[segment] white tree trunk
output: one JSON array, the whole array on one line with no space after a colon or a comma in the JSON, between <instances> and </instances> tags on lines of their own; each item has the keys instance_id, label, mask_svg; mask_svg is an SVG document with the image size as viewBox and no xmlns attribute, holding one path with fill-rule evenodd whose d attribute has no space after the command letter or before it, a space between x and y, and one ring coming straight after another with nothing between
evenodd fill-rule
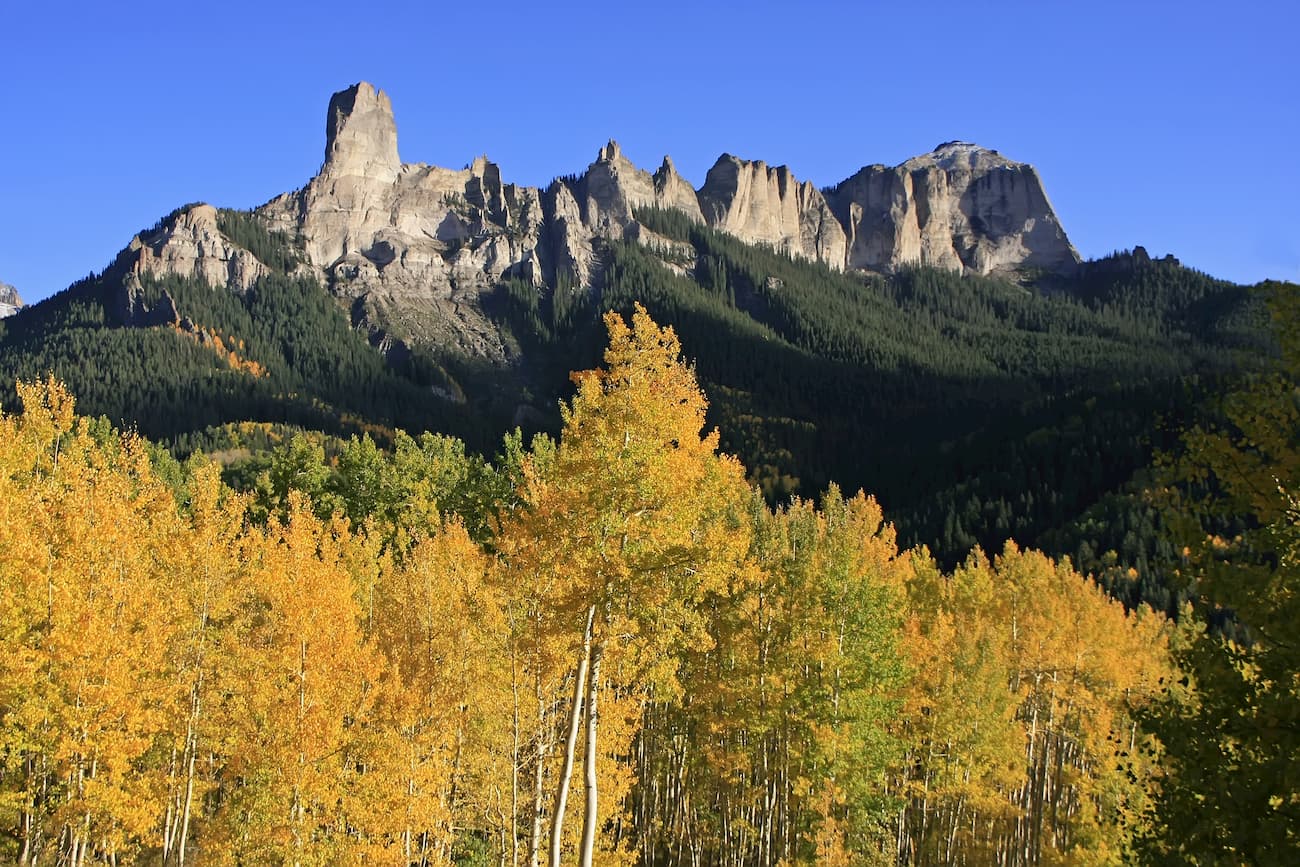
<instances>
[{"instance_id":1,"label":"white tree trunk","mask_svg":"<svg viewBox=\"0 0 1300 867\"><path fill-rule=\"evenodd\" d=\"M582 650L576 672L573 698L563 764L559 780L555 810L552 816L549 867L560 867L562 829L576 749L576 743L582 715L582 707L591 655L592 635L595 613L595 605L588 610Z\"/></svg>"}]
</instances>

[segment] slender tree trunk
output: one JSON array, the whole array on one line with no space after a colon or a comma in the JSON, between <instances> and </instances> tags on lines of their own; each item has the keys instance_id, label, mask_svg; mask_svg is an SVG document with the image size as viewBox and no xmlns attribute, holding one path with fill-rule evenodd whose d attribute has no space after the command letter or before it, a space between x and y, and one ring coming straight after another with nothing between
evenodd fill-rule
<instances>
[{"instance_id":1,"label":"slender tree trunk","mask_svg":"<svg viewBox=\"0 0 1300 867\"><path fill-rule=\"evenodd\" d=\"M575 676L575 684L564 757L557 793L555 810L552 816L549 867L560 867L561 846L562 840L561 836L572 771L575 759L576 743L582 712L582 707L591 652L593 626L596 608L593 604L588 610L582 651Z\"/></svg>"},{"instance_id":2,"label":"slender tree trunk","mask_svg":"<svg viewBox=\"0 0 1300 867\"><path fill-rule=\"evenodd\" d=\"M180 830L177 842L177 861L178 867L184 867L186 856L190 823L191 819L195 777L195 769L197 754L197 737L191 733L189 737L186 775L186 784Z\"/></svg>"},{"instance_id":3,"label":"slender tree trunk","mask_svg":"<svg viewBox=\"0 0 1300 867\"><path fill-rule=\"evenodd\" d=\"M512 634L510 646L511 650L512 727L511 807L510 828L511 867L519 867L519 840L518 829L519 807L520 745L520 708L517 647Z\"/></svg>"},{"instance_id":4,"label":"slender tree trunk","mask_svg":"<svg viewBox=\"0 0 1300 867\"><path fill-rule=\"evenodd\" d=\"M535 696L537 704L536 753L533 785L534 784L531 827L529 844L528 867L539 867L543 828L546 758L549 751L550 734L547 730L547 715L541 687L541 675L539 670L535 677Z\"/></svg>"},{"instance_id":5,"label":"slender tree trunk","mask_svg":"<svg viewBox=\"0 0 1300 867\"><path fill-rule=\"evenodd\" d=\"M585 748L585 804L580 863L580 867L591 867L598 820L598 779L597 775L598 739L598 706L600 665L604 646L598 646L594 649L588 688L586 741Z\"/></svg>"},{"instance_id":6,"label":"slender tree trunk","mask_svg":"<svg viewBox=\"0 0 1300 867\"><path fill-rule=\"evenodd\" d=\"M176 826L174 831L169 830L169 844L164 854L164 864L172 863L169 856L174 855L177 867L184 867L185 863L194 789L198 738L195 728L200 718L202 706L201 698L203 686L203 677L201 671L197 681L191 690L191 706L186 725L187 727L181 761L185 776L184 784L175 818Z\"/></svg>"},{"instance_id":7,"label":"slender tree trunk","mask_svg":"<svg viewBox=\"0 0 1300 867\"><path fill-rule=\"evenodd\" d=\"M169 763L166 810L163 823L162 862L165 866L171 861L177 818L177 806L180 796L177 790L177 767L179 762L176 750L173 746ZM188 741L188 733L186 739Z\"/></svg>"}]
</instances>

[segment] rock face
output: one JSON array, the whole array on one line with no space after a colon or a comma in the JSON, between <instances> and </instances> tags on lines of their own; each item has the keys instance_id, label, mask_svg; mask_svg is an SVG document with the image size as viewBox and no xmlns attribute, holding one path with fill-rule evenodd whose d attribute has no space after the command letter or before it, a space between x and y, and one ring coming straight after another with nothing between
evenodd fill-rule
<instances>
[{"instance_id":1,"label":"rock face","mask_svg":"<svg viewBox=\"0 0 1300 867\"><path fill-rule=\"evenodd\" d=\"M601 238L644 240L649 236L634 220L634 208L646 207L680 210L696 222L704 222L695 191L677 172L670 158L666 156L659 170L653 175L637 167L624 156L617 142L611 139L581 176L555 180L547 192L547 217L553 228L551 234L555 249L554 262L558 273L569 275L578 286L591 283L596 248Z\"/></svg>"},{"instance_id":2,"label":"rock face","mask_svg":"<svg viewBox=\"0 0 1300 867\"><path fill-rule=\"evenodd\" d=\"M302 189L276 197L255 212L268 228L301 240L308 262L301 267L319 277L382 346L402 342L428 343L498 363L509 363L516 351L488 314L489 300L503 279L518 280L541 294L560 285L599 292L603 287L606 244L613 241L637 242L658 253L668 267L688 276L694 266L694 248L651 232L634 219L638 207L673 208L710 227L837 269L888 271L913 262L981 274L1027 267L1066 271L1079 260L1056 219L1034 169L973 145L953 141L897 167L869 166L825 194L787 169L723 154L698 190L680 176L667 156L654 175L635 166L611 140L582 174L555 179L545 191L504 182L498 166L481 156L459 171L400 160L391 101L385 93L361 82L332 96L327 110L325 156L319 172ZM216 211L203 204L187 209L161 230L136 239L124 255L136 274L180 273L245 292L267 270L264 264L220 234Z\"/></svg>"},{"instance_id":3,"label":"rock face","mask_svg":"<svg viewBox=\"0 0 1300 867\"><path fill-rule=\"evenodd\" d=\"M24 306L24 305L15 287L4 282L0 282L0 319L12 315Z\"/></svg>"},{"instance_id":4,"label":"rock face","mask_svg":"<svg viewBox=\"0 0 1300 867\"><path fill-rule=\"evenodd\" d=\"M698 195L706 222L747 242L768 244L780 250L842 270L845 264L846 240L844 232L821 193L809 182L798 182L786 166L770 168L762 161L750 162L724 153L710 170Z\"/></svg>"},{"instance_id":5,"label":"rock face","mask_svg":"<svg viewBox=\"0 0 1300 867\"><path fill-rule=\"evenodd\" d=\"M889 271L906 264L921 264L978 274L1036 268L1059 272L1072 270L1080 260L1057 219L1034 167L1011 161L996 152L964 142L950 142L892 168L870 165L834 188L829 197L836 215L848 231L848 268Z\"/></svg>"},{"instance_id":6,"label":"rock face","mask_svg":"<svg viewBox=\"0 0 1300 867\"><path fill-rule=\"evenodd\" d=\"M134 238L123 255L130 257L130 269L137 274L161 275L170 273L203 280L215 286L225 286L241 292L247 291L268 270L252 253L231 243L219 230L217 210L210 205L200 204L186 209L156 232Z\"/></svg>"},{"instance_id":7,"label":"rock face","mask_svg":"<svg viewBox=\"0 0 1300 867\"><path fill-rule=\"evenodd\" d=\"M350 302L356 320L415 341L431 341L500 362L506 360L507 348L482 309L480 294L508 275L540 285L543 280L541 195L537 189L502 183L499 168L482 156L460 171L419 164L402 164L398 157L395 125L388 96L363 82L333 96L328 109L326 156L320 172L301 190L276 198L257 211L272 227L303 238L310 263L335 293Z\"/></svg>"},{"instance_id":8,"label":"rock face","mask_svg":"<svg viewBox=\"0 0 1300 867\"><path fill-rule=\"evenodd\" d=\"M333 95L328 106L326 136L325 165L334 177L355 177L371 179L384 184L394 183L401 169L397 146L397 133L390 100L387 95L364 82Z\"/></svg>"}]
</instances>

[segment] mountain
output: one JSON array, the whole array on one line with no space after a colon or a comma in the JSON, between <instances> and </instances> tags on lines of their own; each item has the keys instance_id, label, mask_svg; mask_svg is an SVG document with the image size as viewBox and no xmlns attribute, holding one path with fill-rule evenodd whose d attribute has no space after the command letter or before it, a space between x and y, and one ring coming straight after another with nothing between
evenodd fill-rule
<instances>
[{"instance_id":1,"label":"mountain","mask_svg":"<svg viewBox=\"0 0 1300 867\"><path fill-rule=\"evenodd\" d=\"M9 316L17 312L24 305L15 287L0 281L0 319Z\"/></svg>"},{"instance_id":2,"label":"mountain","mask_svg":"<svg viewBox=\"0 0 1300 867\"><path fill-rule=\"evenodd\" d=\"M392 441L396 430L446 432L489 454L508 429L557 430L557 401L571 392L568 372L597 364L604 337L597 314L644 304L658 321L673 324L710 400L710 422L770 498L817 494L833 483L878 494L906 543L925 542L941 560L964 555L974 543L996 551L1007 538L1072 556L1079 567L1111 575L1119 591L1171 606L1178 600L1161 588L1152 514L1128 490L1207 387L1271 349L1255 294L1141 250L1080 264L1032 168L973 145L952 141L894 168L870 166L825 191L797 179L789 169L723 154L697 190L666 159L653 174L634 165L611 140L582 174L557 178L544 189L508 183L485 156L458 170L400 162L391 103L384 93L360 83L330 100L323 167L302 187L247 213L191 203L135 236L108 268L0 322L0 401L13 406L13 380L54 373L69 384L85 412L135 427L182 455L198 449L221 455L234 479L255 474L260 453L297 428Z\"/></svg>"},{"instance_id":3,"label":"mountain","mask_svg":"<svg viewBox=\"0 0 1300 867\"><path fill-rule=\"evenodd\" d=\"M392 103L384 92L362 82L332 96L327 112L325 158L319 173L299 190L278 197L255 211L268 228L303 240L307 267L335 295L349 304L354 321L401 342L447 347L503 365L517 353L493 326L481 296L504 277L538 286L600 286L601 251L606 241L628 239L651 245L664 243L636 219L637 208L673 209L746 242L759 244L837 269L890 273L911 265L935 266L972 274L1011 273L1025 267L1069 274L1080 260L1055 216L1035 169L974 145L952 142L894 168L870 165L825 194L787 168L723 154L696 190L677 173L670 157L652 174L633 165L612 140L581 175L556 179L545 190L503 182L500 167L481 156L459 171L400 160ZM153 273L200 274L210 281L245 291L260 273L259 264L213 236L211 212L188 217L175 235L143 242L140 269Z\"/></svg>"},{"instance_id":4,"label":"mountain","mask_svg":"<svg viewBox=\"0 0 1300 867\"><path fill-rule=\"evenodd\" d=\"M979 275L1031 267L1068 273L1081 261L1055 215L1035 169L968 142L951 141L893 168L870 165L835 187L829 195L835 214L848 231L847 267L890 271L902 263L920 263Z\"/></svg>"}]
</instances>

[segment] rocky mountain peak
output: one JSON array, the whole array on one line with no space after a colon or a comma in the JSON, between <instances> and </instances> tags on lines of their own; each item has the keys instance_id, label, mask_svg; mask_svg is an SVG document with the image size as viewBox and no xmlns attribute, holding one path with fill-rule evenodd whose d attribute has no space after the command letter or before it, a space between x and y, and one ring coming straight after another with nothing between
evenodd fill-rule
<instances>
[{"instance_id":1,"label":"rocky mountain peak","mask_svg":"<svg viewBox=\"0 0 1300 867\"><path fill-rule=\"evenodd\" d=\"M354 322L399 340L459 347L467 353L505 363L513 352L485 307L504 277L528 282L541 292L562 282L599 291L608 239L642 243L661 251L675 243L651 233L635 219L638 207L674 209L745 242L763 244L833 268L887 271L912 263L983 274L1026 267L1070 271L1079 259L1058 223L1034 169L969 142L951 141L895 167L871 165L827 192L797 178L789 167L722 154L698 189L681 177L669 156L653 174L631 163L616 140L609 139L583 173L558 178L546 192L506 182L499 167L480 155L460 170L400 161L390 97L363 81L331 96L327 113L325 163L307 185L269 201L255 212L268 228L301 240L308 268L348 307ZM263 273L262 264L220 234L215 211L203 206L182 214L165 231L138 239L130 252L136 271L181 273L244 290ZM672 256L674 268L691 256L682 248Z\"/></svg>"},{"instance_id":2,"label":"rocky mountain peak","mask_svg":"<svg viewBox=\"0 0 1300 867\"><path fill-rule=\"evenodd\" d=\"M697 222L704 222L695 188L679 174L671 158L666 154L660 167L653 176L656 205L662 208L673 209L681 211Z\"/></svg>"},{"instance_id":3,"label":"rocky mountain peak","mask_svg":"<svg viewBox=\"0 0 1300 867\"><path fill-rule=\"evenodd\" d=\"M0 282L0 319L18 312L24 305L15 287L4 282Z\"/></svg>"},{"instance_id":4,"label":"rocky mountain peak","mask_svg":"<svg viewBox=\"0 0 1300 867\"><path fill-rule=\"evenodd\" d=\"M598 154L597 162L612 163L623 159L621 148L615 140L611 138L604 147L601 148Z\"/></svg>"},{"instance_id":5,"label":"rocky mountain peak","mask_svg":"<svg viewBox=\"0 0 1300 867\"><path fill-rule=\"evenodd\" d=\"M387 94L364 81L332 95L327 114L325 161L322 173L337 176L359 176L389 183L395 180L401 167L397 146L397 135L391 102Z\"/></svg>"},{"instance_id":6,"label":"rocky mountain peak","mask_svg":"<svg viewBox=\"0 0 1300 867\"><path fill-rule=\"evenodd\" d=\"M1027 267L1063 272L1074 270L1080 259L1061 227L1035 169L968 141L950 141L892 168L881 165L867 166L829 192L830 203L849 237L848 268L889 271L910 263L980 274L1011 271Z\"/></svg>"},{"instance_id":7,"label":"rocky mountain peak","mask_svg":"<svg viewBox=\"0 0 1300 867\"><path fill-rule=\"evenodd\" d=\"M1022 165L1008 159L995 150L989 149L973 143L959 140L954 140L937 145L930 153L914 157L903 164L913 170L933 166L948 172L961 170L976 171L986 171L997 168L1013 168Z\"/></svg>"}]
</instances>

